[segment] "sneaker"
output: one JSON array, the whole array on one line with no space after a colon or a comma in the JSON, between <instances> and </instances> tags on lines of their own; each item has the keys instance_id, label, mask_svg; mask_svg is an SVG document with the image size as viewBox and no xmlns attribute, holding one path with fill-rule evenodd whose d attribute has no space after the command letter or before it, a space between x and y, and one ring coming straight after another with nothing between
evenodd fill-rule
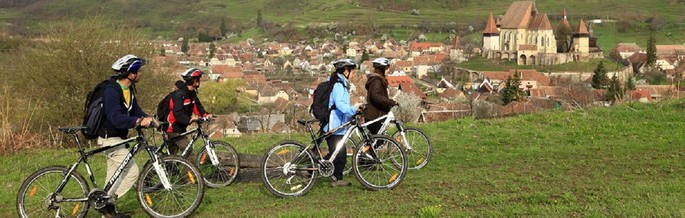
<instances>
[{"instance_id":1,"label":"sneaker","mask_svg":"<svg viewBox=\"0 0 685 218\"><path fill-rule=\"evenodd\" d=\"M113 216L111 217L115 218L131 218L132 216L128 213L117 213Z\"/></svg>"},{"instance_id":2,"label":"sneaker","mask_svg":"<svg viewBox=\"0 0 685 218\"><path fill-rule=\"evenodd\" d=\"M350 182L343 180L338 180L331 182L331 184L334 188L335 187L350 186L351 184Z\"/></svg>"}]
</instances>

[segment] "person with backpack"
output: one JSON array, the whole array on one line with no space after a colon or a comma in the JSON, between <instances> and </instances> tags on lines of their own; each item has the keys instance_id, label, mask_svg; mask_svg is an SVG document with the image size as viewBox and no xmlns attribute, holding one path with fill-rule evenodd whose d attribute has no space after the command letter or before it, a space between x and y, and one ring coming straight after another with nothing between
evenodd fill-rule
<instances>
[{"instance_id":1,"label":"person with backpack","mask_svg":"<svg viewBox=\"0 0 685 218\"><path fill-rule=\"evenodd\" d=\"M393 106L398 105L397 102L389 98L388 93L388 82L385 74L390 66L390 60L386 58L378 58L372 61L373 67L374 69L372 73L368 74L365 86L367 90L367 104L364 113L364 118L367 120L372 120L387 114ZM381 127L382 127L384 120L370 124L368 128L371 134L378 134Z\"/></svg>"},{"instance_id":2,"label":"person with backpack","mask_svg":"<svg viewBox=\"0 0 685 218\"><path fill-rule=\"evenodd\" d=\"M354 76L357 66L351 59L341 59L333 63L335 70L328 79L328 84L330 92L328 103L329 114L328 121L322 128L323 132L327 132L340 126L344 123L349 121L358 109L350 104L350 95L349 91L350 85L350 81ZM350 182L343 180L343 172L346 162L346 152L339 152L333 161L334 169L332 186L349 186ZM334 151L337 144L340 143L346 129L342 129L329 136L326 140L328 147L328 154L326 158L327 160ZM344 147L342 151L347 151Z\"/></svg>"},{"instance_id":3,"label":"person with backpack","mask_svg":"<svg viewBox=\"0 0 685 218\"><path fill-rule=\"evenodd\" d=\"M103 114L101 125L98 131L97 143L101 146L108 146L122 141L128 137L129 129L133 128L138 125L146 127L156 122L144 112L139 105L135 93L135 83L140 79L141 75L140 69L146 63L145 60L129 54L122 57L115 61L111 67L116 75L112 76L102 92ZM118 198L124 195L133 185L137 179L139 172L135 160L131 160L119 179L114 184L109 194L115 200L108 203L100 212L107 217L130 217L130 215L118 212L113 202ZM106 151L107 173L105 182L109 180L129 153L127 147L122 145L116 148Z\"/></svg>"},{"instance_id":4,"label":"person with backpack","mask_svg":"<svg viewBox=\"0 0 685 218\"><path fill-rule=\"evenodd\" d=\"M171 155L177 154L179 150L184 150L190 141L187 136L178 137L181 133L186 132L187 126L196 121L199 117L206 118L212 118L212 114L206 112L197 95L197 91L200 86L200 80L204 72L196 68L190 68L181 73L182 80L176 81L175 85L177 89L168 96L161 104L166 104L166 107L158 108L160 117L160 119L169 123L165 130L168 134L169 138L173 138L177 137L169 147ZM193 157L191 149L189 157ZM160 114L166 112L166 115Z\"/></svg>"}]
</instances>

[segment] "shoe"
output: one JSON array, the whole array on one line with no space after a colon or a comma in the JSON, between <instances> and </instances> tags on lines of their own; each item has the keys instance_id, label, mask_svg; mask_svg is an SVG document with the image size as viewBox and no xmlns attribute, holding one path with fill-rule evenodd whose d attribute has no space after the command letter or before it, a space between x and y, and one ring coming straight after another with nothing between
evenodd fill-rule
<instances>
[{"instance_id":1,"label":"shoe","mask_svg":"<svg viewBox=\"0 0 685 218\"><path fill-rule=\"evenodd\" d=\"M128 213L117 213L113 216L111 217L115 218L131 218L132 216Z\"/></svg>"},{"instance_id":2,"label":"shoe","mask_svg":"<svg viewBox=\"0 0 685 218\"><path fill-rule=\"evenodd\" d=\"M338 180L331 182L331 184L334 188L335 187L350 186L351 184L350 182L343 180Z\"/></svg>"}]
</instances>

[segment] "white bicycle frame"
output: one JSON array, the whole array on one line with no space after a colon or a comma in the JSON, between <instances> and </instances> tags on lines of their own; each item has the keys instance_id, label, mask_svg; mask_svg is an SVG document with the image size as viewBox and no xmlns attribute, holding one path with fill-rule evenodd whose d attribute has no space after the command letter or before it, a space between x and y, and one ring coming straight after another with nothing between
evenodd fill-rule
<instances>
[{"instance_id":1,"label":"white bicycle frame","mask_svg":"<svg viewBox=\"0 0 685 218\"><path fill-rule=\"evenodd\" d=\"M396 123L398 127L398 131L399 131L402 138L402 142L400 144L404 146L406 150L411 152L412 148L406 140L404 128L397 122L402 122L398 120L397 120L392 111L389 111L389 113L360 125L362 127L367 127L372 124L378 122L381 120L385 119L385 120L382 125L378 132L378 134L386 134L387 136L387 129L390 123L392 122ZM353 133L354 133L357 138L358 139L362 139L362 138L361 134L357 128L355 128Z\"/></svg>"}]
</instances>

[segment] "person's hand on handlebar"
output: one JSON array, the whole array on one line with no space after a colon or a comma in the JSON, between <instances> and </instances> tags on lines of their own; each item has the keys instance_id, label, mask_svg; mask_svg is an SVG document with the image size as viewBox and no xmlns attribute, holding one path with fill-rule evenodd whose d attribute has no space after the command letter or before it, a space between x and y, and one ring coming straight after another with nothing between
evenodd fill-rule
<instances>
[{"instance_id":1,"label":"person's hand on handlebar","mask_svg":"<svg viewBox=\"0 0 685 218\"><path fill-rule=\"evenodd\" d=\"M154 126L158 126L159 125L157 121L151 117L142 117L144 118L140 118L137 120L137 124L143 127L148 127L152 125Z\"/></svg>"}]
</instances>

